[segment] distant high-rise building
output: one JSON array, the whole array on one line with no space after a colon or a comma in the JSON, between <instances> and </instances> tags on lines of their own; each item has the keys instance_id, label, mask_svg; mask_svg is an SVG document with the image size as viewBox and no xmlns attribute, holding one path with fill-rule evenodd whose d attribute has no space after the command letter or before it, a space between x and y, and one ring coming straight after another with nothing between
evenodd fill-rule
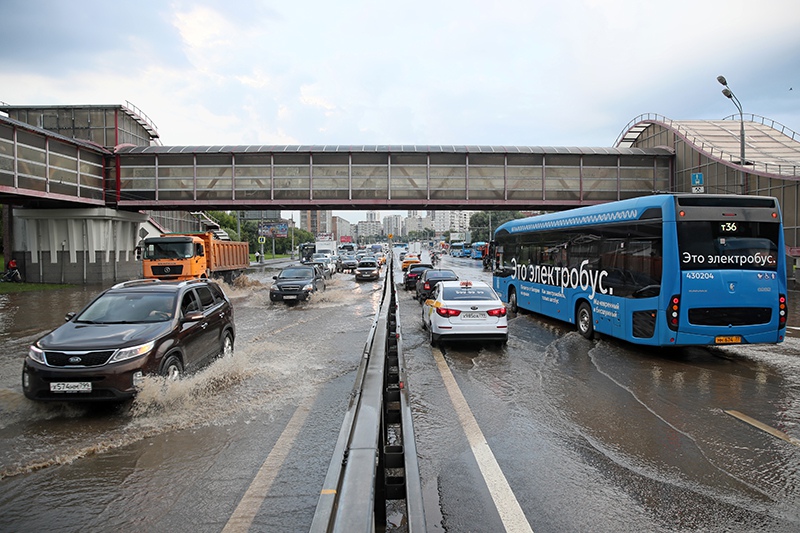
<instances>
[{"instance_id":1,"label":"distant high-rise building","mask_svg":"<svg viewBox=\"0 0 800 533\"><path fill-rule=\"evenodd\" d=\"M333 233L332 220L332 214L330 210L300 210L300 228L310 232L315 235L322 233Z\"/></svg>"},{"instance_id":2,"label":"distant high-rise building","mask_svg":"<svg viewBox=\"0 0 800 533\"><path fill-rule=\"evenodd\" d=\"M369 210L371 211L367 211L367 217L366 221L369 222L378 222L379 220L379 212L374 210Z\"/></svg>"}]
</instances>

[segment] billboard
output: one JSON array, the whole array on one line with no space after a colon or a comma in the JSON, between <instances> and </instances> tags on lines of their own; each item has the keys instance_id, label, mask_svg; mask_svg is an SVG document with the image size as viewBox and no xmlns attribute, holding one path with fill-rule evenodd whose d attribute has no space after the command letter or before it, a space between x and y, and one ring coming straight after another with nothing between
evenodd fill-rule
<instances>
[{"instance_id":1,"label":"billboard","mask_svg":"<svg viewBox=\"0 0 800 533\"><path fill-rule=\"evenodd\" d=\"M262 237L279 238L283 238L288 237L288 223L260 222L258 228L258 235Z\"/></svg>"}]
</instances>

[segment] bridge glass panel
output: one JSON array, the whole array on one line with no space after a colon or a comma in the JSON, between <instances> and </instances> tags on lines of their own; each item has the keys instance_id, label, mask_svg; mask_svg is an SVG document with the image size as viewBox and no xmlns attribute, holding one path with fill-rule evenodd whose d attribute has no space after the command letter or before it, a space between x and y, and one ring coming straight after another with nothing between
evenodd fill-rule
<instances>
[{"instance_id":1,"label":"bridge glass panel","mask_svg":"<svg viewBox=\"0 0 800 533\"><path fill-rule=\"evenodd\" d=\"M507 154L508 200L530 200L534 201L542 199L543 195L542 183L543 159L541 155L533 154Z\"/></svg>"},{"instance_id":2,"label":"bridge glass panel","mask_svg":"<svg viewBox=\"0 0 800 533\"><path fill-rule=\"evenodd\" d=\"M388 197L388 178L389 168L388 163L389 159L387 154L379 152L377 153L356 153L352 154L352 199L379 199Z\"/></svg>"},{"instance_id":3,"label":"bridge glass panel","mask_svg":"<svg viewBox=\"0 0 800 533\"><path fill-rule=\"evenodd\" d=\"M274 195L275 199L310 199L310 154L274 154L274 167L273 165L274 177L273 181L274 187Z\"/></svg>"},{"instance_id":4,"label":"bridge glass panel","mask_svg":"<svg viewBox=\"0 0 800 533\"><path fill-rule=\"evenodd\" d=\"M266 200L271 199L271 169L272 155L267 153L257 153L253 154L234 154L235 172L234 182L236 199Z\"/></svg>"},{"instance_id":5,"label":"bridge glass panel","mask_svg":"<svg viewBox=\"0 0 800 533\"><path fill-rule=\"evenodd\" d=\"M46 163L45 138L25 131L17 130L17 163L18 179L17 184L20 188L44 192L46 191L46 177L47 171L45 163Z\"/></svg>"},{"instance_id":6,"label":"bridge glass panel","mask_svg":"<svg viewBox=\"0 0 800 533\"><path fill-rule=\"evenodd\" d=\"M466 154L435 153L430 155L430 199L466 199Z\"/></svg>"},{"instance_id":7,"label":"bridge glass panel","mask_svg":"<svg viewBox=\"0 0 800 533\"><path fill-rule=\"evenodd\" d=\"M138 154L135 156L127 156L123 154L120 157L120 199L125 200L152 200L156 198L156 159L154 155L145 154L147 155Z\"/></svg>"},{"instance_id":8,"label":"bridge glass panel","mask_svg":"<svg viewBox=\"0 0 800 533\"><path fill-rule=\"evenodd\" d=\"M197 191L196 196L198 200L230 200L233 196L232 186L233 166L231 154L198 154L196 157L196 174L197 178L196 183Z\"/></svg>"},{"instance_id":9,"label":"bridge glass panel","mask_svg":"<svg viewBox=\"0 0 800 533\"><path fill-rule=\"evenodd\" d=\"M0 185L14 187L14 166L13 133L13 128L4 124L0 124Z\"/></svg>"},{"instance_id":10,"label":"bridge glass panel","mask_svg":"<svg viewBox=\"0 0 800 533\"><path fill-rule=\"evenodd\" d=\"M349 193L350 180L349 171L349 154L343 153L332 153L328 154L316 154L313 156L312 179L313 195L314 199L349 199Z\"/></svg>"},{"instance_id":11,"label":"bridge glass panel","mask_svg":"<svg viewBox=\"0 0 800 533\"><path fill-rule=\"evenodd\" d=\"M428 174L427 169L428 155L423 153L415 153L413 154L394 154L390 155L391 167L391 198L396 199L413 199L424 200L428 198Z\"/></svg>"},{"instance_id":12,"label":"bridge glass panel","mask_svg":"<svg viewBox=\"0 0 800 533\"><path fill-rule=\"evenodd\" d=\"M484 199L501 200L505 199L505 154L470 154L469 159L469 199Z\"/></svg>"}]
</instances>

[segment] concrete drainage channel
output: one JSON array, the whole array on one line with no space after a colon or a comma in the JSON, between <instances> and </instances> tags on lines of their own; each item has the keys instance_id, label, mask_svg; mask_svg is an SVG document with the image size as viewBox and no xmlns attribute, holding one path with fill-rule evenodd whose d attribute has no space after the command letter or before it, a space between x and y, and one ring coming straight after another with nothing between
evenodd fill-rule
<instances>
[{"instance_id":1,"label":"concrete drainage channel","mask_svg":"<svg viewBox=\"0 0 800 533\"><path fill-rule=\"evenodd\" d=\"M350 401L318 502L310 531L314 533L331 532L367 532L418 533L426 531L421 486L410 406L406 384L396 285L392 265L390 261L387 265L381 304L365 345Z\"/></svg>"}]
</instances>

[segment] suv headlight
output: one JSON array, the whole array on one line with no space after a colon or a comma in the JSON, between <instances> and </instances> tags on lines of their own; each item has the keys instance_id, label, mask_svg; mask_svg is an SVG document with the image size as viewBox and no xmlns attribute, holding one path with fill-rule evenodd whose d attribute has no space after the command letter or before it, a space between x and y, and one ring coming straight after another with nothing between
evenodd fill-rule
<instances>
[{"instance_id":1,"label":"suv headlight","mask_svg":"<svg viewBox=\"0 0 800 533\"><path fill-rule=\"evenodd\" d=\"M41 364L46 364L44 356L44 351L36 346L32 345L29 348L28 357L34 361Z\"/></svg>"},{"instance_id":2,"label":"suv headlight","mask_svg":"<svg viewBox=\"0 0 800 533\"><path fill-rule=\"evenodd\" d=\"M280 290L280 289L277 285L273 285L270 287L270 291L272 292L276 292Z\"/></svg>"},{"instance_id":3,"label":"suv headlight","mask_svg":"<svg viewBox=\"0 0 800 533\"><path fill-rule=\"evenodd\" d=\"M151 351L155 345L155 341L153 341L142 345L120 349L113 355L109 362L118 362L144 355Z\"/></svg>"},{"instance_id":4,"label":"suv headlight","mask_svg":"<svg viewBox=\"0 0 800 533\"><path fill-rule=\"evenodd\" d=\"M313 287L314 288L312 283L309 283L305 285L302 290L305 291L313 291Z\"/></svg>"}]
</instances>

